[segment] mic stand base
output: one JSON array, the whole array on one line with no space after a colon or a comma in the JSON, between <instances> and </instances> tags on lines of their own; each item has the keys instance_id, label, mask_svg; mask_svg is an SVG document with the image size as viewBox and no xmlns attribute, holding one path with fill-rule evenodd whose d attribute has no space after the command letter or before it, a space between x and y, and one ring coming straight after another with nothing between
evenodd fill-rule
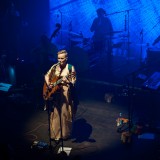
<instances>
[{"instance_id":1,"label":"mic stand base","mask_svg":"<svg viewBox=\"0 0 160 160\"><path fill-rule=\"evenodd\" d=\"M72 149L73 148L67 147L60 147L57 153L60 154L67 156L69 156Z\"/></svg>"}]
</instances>

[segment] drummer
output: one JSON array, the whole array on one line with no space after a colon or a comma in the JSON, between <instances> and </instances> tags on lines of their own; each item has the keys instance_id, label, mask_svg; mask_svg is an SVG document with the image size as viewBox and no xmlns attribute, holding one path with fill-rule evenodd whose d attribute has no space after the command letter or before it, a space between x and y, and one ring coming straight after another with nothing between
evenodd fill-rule
<instances>
[{"instance_id":1,"label":"drummer","mask_svg":"<svg viewBox=\"0 0 160 160\"><path fill-rule=\"evenodd\" d=\"M112 43L113 29L110 21L108 17L106 17L106 11L102 8L100 8L96 10L97 14L97 17L93 20L90 30L92 32L94 32L93 37L93 45L94 49L96 52L107 53L107 55L111 55L112 53Z\"/></svg>"}]
</instances>

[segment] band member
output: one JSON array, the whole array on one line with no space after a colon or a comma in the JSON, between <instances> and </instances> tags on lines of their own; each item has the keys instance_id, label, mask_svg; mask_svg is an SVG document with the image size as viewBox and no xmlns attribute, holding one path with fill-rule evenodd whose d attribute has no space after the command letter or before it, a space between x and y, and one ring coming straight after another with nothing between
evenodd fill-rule
<instances>
[{"instance_id":1,"label":"band member","mask_svg":"<svg viewBox=\"0 0 160 160\"><path fill-rule=\"evenodd\" d=\"M52 107L50 117L50 133L51 139L58 140L61 138L65 140L71 137L72 129L72 125L76 110L74 103L74 96L72 92L76 82L76 76L75 67L72 65L67 63L68 55L67 51L66 50L62 50L57 53L58 57L58 63L53 65L46 74L45 77L45 82L46 86L44 85L44 89L46 87L47 89L48 90L43 90L44 94L43 92L44 99L49 99L52 103Z\"/></svg>"},{"instance_id":2,"label":"band member","mask_svg":"<svg viewBox=\"0 0 160 160\"><path fill-rule=\"evenodd\" d=\"M112 43L113 29L110 21L109 18L106 17L106 11L104 9L100 8L96 10L97 13L97 17L94 19L90 29L91 32L94 32L93 39L93 46L95 51L102 52L104 53L105 52L109 55L111 55L112 49Z\"/></svg>"}]
</instances>

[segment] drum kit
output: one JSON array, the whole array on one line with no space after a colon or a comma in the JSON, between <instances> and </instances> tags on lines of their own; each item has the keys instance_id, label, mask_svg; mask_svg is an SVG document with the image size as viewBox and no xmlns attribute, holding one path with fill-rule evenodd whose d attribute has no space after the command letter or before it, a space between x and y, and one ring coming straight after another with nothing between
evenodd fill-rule
<instances>
[{"instance_id":1,"label":"drum kit","mask_svg":"<svg viewBox=\"0 0 160 160\"><path fill-rule=\"evenodd\" d=\"M92 45L92 38L85 38L82 33L77 33L72 31L62 30L60 30L64 33L67 33L69 37L69 47L77 46L81 46L81 47L85 46ZM113 42L113 48L115 47L116 49L116 42L119 43L123 43L125 40L126 42L129 36L123 31L113 31L112 34L114 36L106 36L106 39L111 38L111 39ZM116 33L116 37L115 35ZM114 43L115 41L115 45Z\"/></svg>"}]
</instances>

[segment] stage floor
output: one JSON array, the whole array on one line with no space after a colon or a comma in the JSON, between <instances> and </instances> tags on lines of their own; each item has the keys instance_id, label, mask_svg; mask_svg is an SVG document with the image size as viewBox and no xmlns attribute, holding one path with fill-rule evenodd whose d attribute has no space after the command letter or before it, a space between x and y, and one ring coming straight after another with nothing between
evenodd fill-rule
<instances>
[{"instance_id":1,"label":"stage floor","mask_svg":"<svg viewBox=\"0 0 160 160\"><path fill-rule=\"evenodd\" d=\"M125 160L131 159L142 160L158 159L160 155L160 145L159 129L160 125L159 110L159 94L139 91L135 91L133 97L127 96L121 89L113 90L109 87L101 84L89 84L84 82L78 87L83 88L79 92L80 104L79 104L73 131L74 135L71 139L63 142L64 151L67 151L66 147L71 149L68 157L61 157L58 153L59 148L62 147L62 142L58 143L52 141L50 149L32 148L31 147L35 141L40 141L44 142L48 145L50 145L48 130L48 112L43 110L43 102L40 100L35 100L35 97L30 97L29 93L21 93L14 98L10 96L2 95L3 99L1 101L1 133L0 131L1 139L1 157L5 154L7 148L7 154L17 160L24 159L28 160L32 159L37 160L63 159L98 160L114 159ZM143 136L139 139L139 135L133 133L131 137L132 141L123 145L121 138L121 133L117 132L117 123L116 121L119 116L119 113L122 113L122 117L127 119L130 114L133 125L140 123L142 133L148 134L148 136ZM112 93L111 101L108 102L105 95Z\"/></svg>"},{"instance_id":2,"label":"stage floor","mask_svg":"<svg viewBox=\"0 0 160 160\"><path fill-rule=\"evenodd\" d=\"M0 134L1 138L1 144L0 155L4 157L9 154L13 159L18 160L23 159L28 160L32 159L37 160L64 159L81 160L116 160L114 159L123 160L152 160L150 159L158 160L160 156L160 129L159 106L160 102L158 90L152 90L144 89L140 86L144 83L144 79L138 79L137 75L141 73L149 75L156 70L148 69L145 65L145 70L139 65L135 59L126 59L126 57L112 57L111 68L109 68L107 61L103 59L93 67L86 71L78 75L77 88L80 102L76 116L73 131L74 135L71 140L63 141L64 151L66 147L71 149L69 156L63 157L58 153L58 149L62 147L62 143L56 143L52 141L50 149L32 148L33 142L38 141L42 141L49 145L48 124L48 112L43 110L44 103L42 97L42 91L41 87L33 86L32 87L22 86L19 88L15 88L8 92L0 91L1 96L0 100L1 106L1 130ZM122 112L122 117L131 121L134 126L140 125L141 138L132 128L131 142L123 144L121 138L121 133L117 132L117 124L116 120ZM110 100L107 99L108 95L111 96Z\"/></svg>"}]
</instances>

